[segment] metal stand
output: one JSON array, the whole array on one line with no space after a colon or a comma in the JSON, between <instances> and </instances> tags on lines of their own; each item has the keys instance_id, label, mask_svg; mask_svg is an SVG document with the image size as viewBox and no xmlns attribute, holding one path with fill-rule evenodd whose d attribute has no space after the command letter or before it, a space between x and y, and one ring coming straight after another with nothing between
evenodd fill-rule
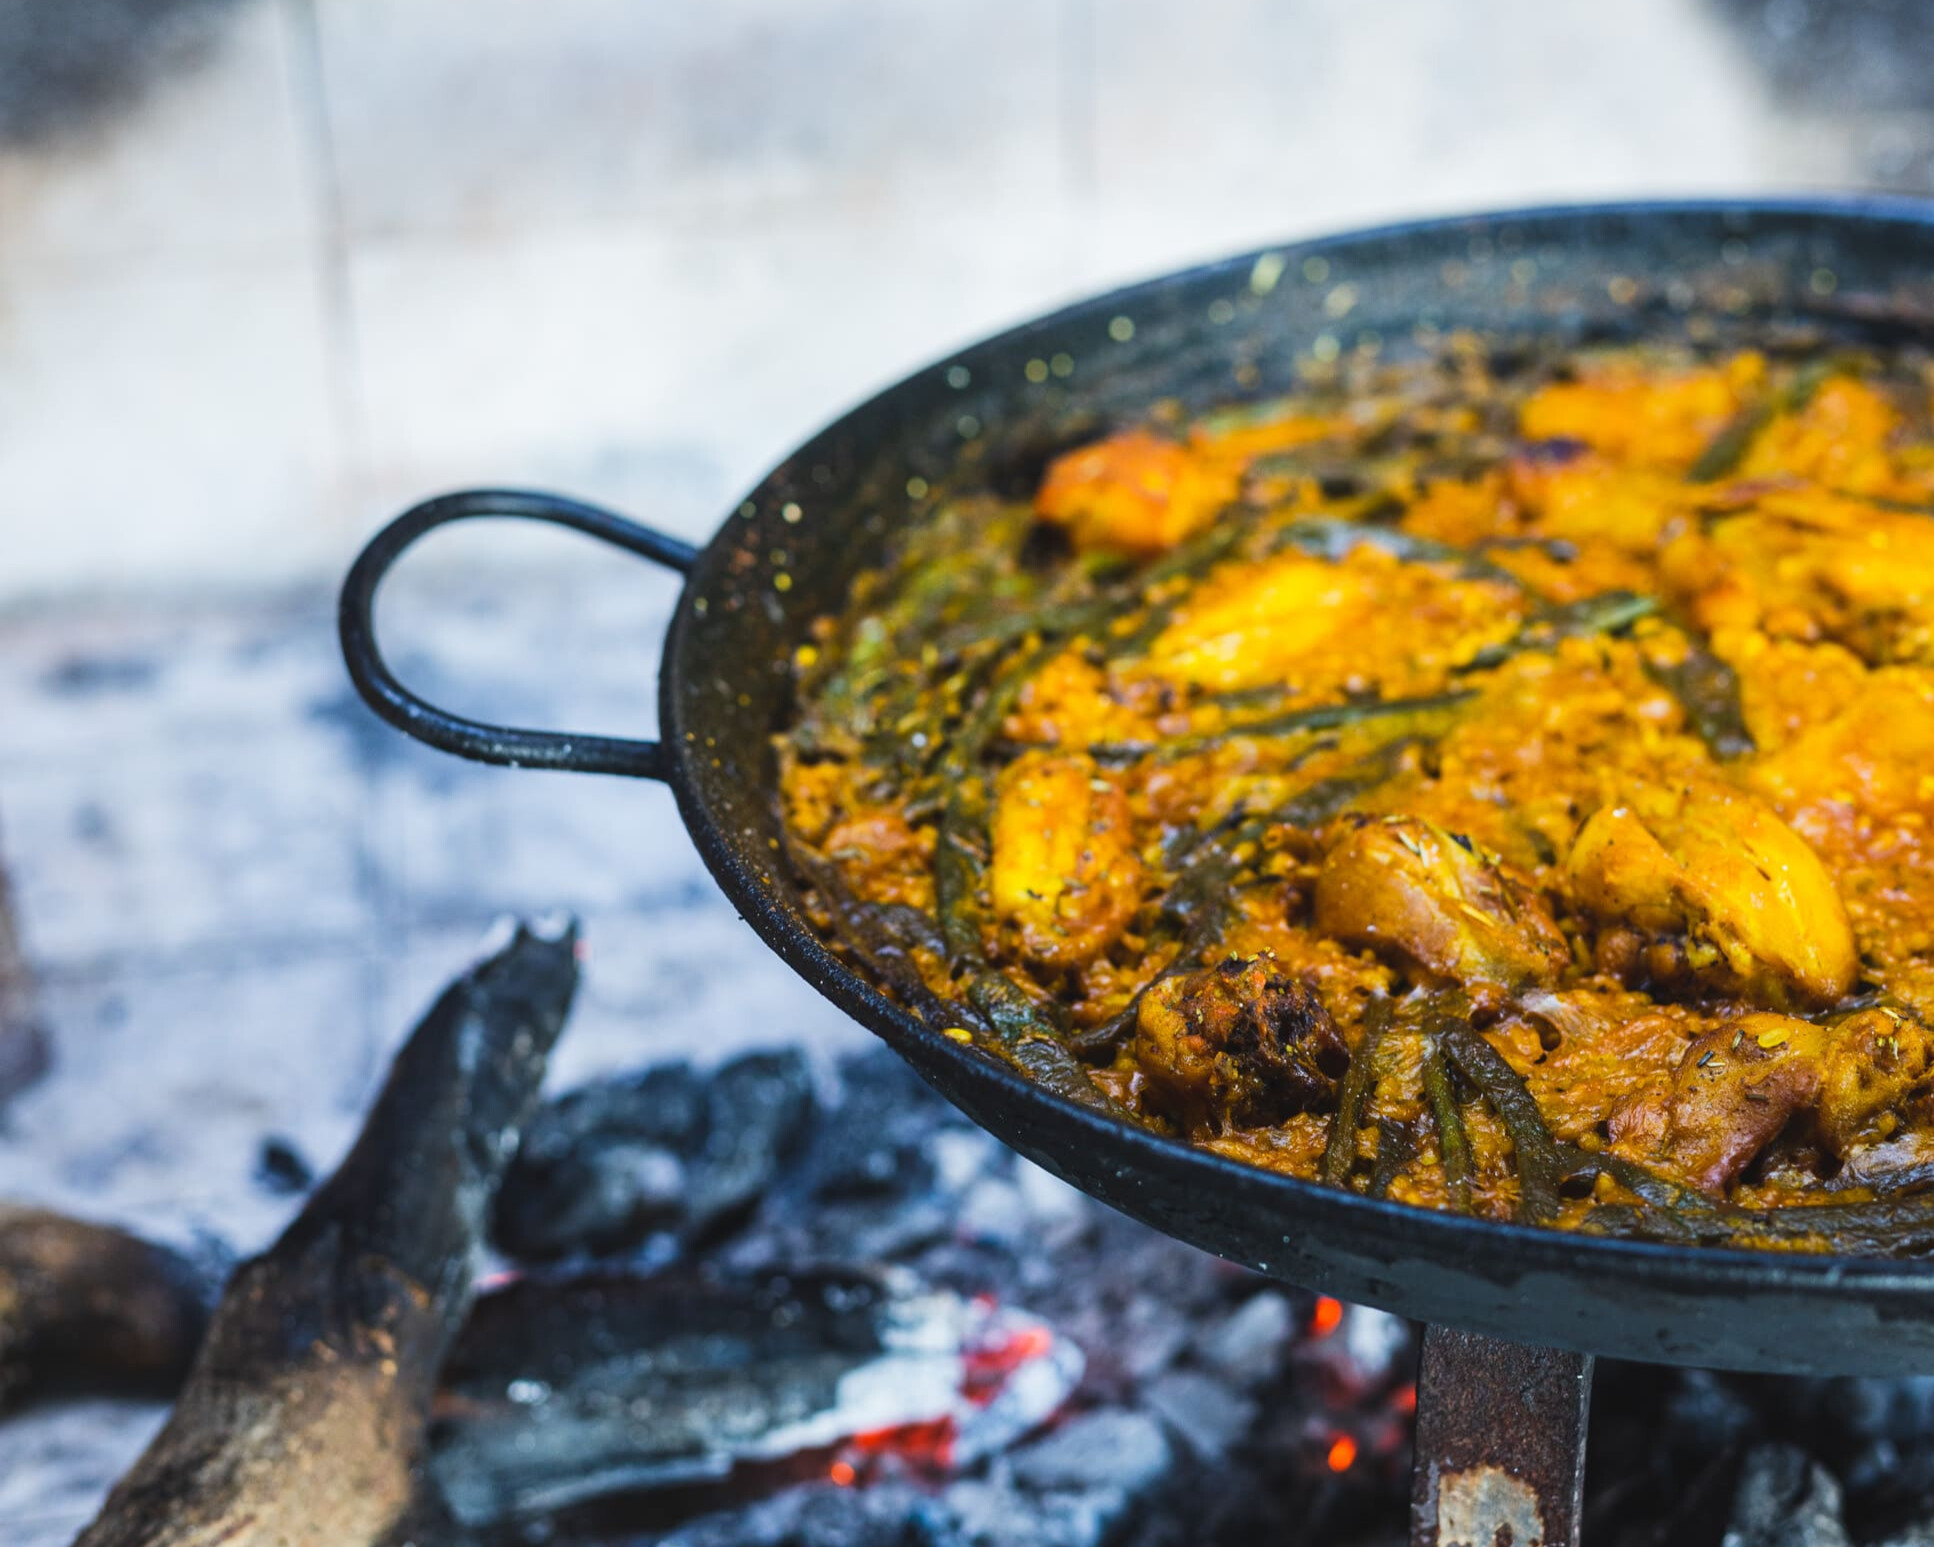
<instances>
[{"instance_id":1,"label":"metal stand","mask_svg":"<svg viewBox=\"0 0 1934 1547\"><path fill-rule=\"evenodd\" d=\"M1578 1547L1592 1367L1592 1356L1518 1345L1430 1325L1425 1329L1419 1385L1410 1541L1413 1547Z\"/></svg>"}]
</instances>

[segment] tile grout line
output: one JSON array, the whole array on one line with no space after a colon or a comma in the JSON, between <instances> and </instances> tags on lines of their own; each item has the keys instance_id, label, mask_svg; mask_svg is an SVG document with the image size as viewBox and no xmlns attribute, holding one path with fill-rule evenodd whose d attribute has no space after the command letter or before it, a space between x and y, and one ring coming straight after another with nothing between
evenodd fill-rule
<instances>
[{"instance_id":1,"label":"tile grout line","mask_svg":"<svg viewBox=\"0 0 1934 1547\"><path fill-rule=\"evenodd\" d=\"M311 168L312 191L320 225L319 286L328 335L335 415L347 471L362 467L366 449L366 409L361 390L361 350L348 264L348 239L340 167L336 153L317 0L283 0L283 12L292 41L291 83ZM341 487L354 481L343 477Z\"/></svg>"},{"instance_id":2,"label":"tile grout line","mask_svg":"<svg viewBox=\"0 0 1934 1547\"><path fill-rule=\"evenodd\" d=\"M348 472L361 471L367 460L367 406L363 398L360 339L348 262L348 235L340 164L337 158L318 0L284 0L285 14L297 43L294 86L304 119L322 235L320 282L329 329L337 414ZM358 1072L352 1084L365 1085L379 1076L386 1037L382 1024L392 957L385 952L401 910L376 861L377 846L384 837L377 769L367 751L359 748L350 760L359 795L355 840L356 890L375 932L357 951ZM337 490L339 498L355 480L343 477Z\"/></svg>"},{"instance_id":3,"label":"tile grout line","mask_svg":"<svg viewBox=\"0 0 1934 1547\"><path fill-rule=\"evenodd\" d=\"M1082 203L1092 203L1097 193L1098 167L1096 28L1095 0L1061 0L1060 17L1061 82L1060 87L1060 123L1063 172L1070 198Z\"/></svg>"}]
</instances>

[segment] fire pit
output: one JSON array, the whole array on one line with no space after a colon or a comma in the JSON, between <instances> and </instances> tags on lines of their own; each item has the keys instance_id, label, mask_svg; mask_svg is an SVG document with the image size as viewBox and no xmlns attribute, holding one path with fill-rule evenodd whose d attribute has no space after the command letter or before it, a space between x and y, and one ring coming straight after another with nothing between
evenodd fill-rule
<instances>
[{"instance_id":1,"label":"fire pit","mask_svg":"<svg viewBox=\"0 0 1934 1547\"><path fill-rule=\"evenodd\" d=\"M803 1053L747 1054L706 1069L675 1060L568 1090L535 1113L497 1198L490 1233L502 1254L442 1370L425 1468L439 1512L413 1522L411 1541L472 1547L556 1541L592 1547L1039 1543L1055 1547L1286 1540L1393 1547L1406 1538L1420 1351L1415 1328L1387 1314L1292 1290L1179 1244L1077 1194L974 1127L884 1049L848 1054L817 1074ZM1805 1381L1610 1364L1600 1370L1581 1522L1593 1547L1734 1541L1745 1547L1908 1546L1934 1532L1934 1382L1925 1379ZM1451 1509L1512 1508L1454 1493ZM1545 1417L1565 1437L1570 1409Z\"/></svg>"}]
</instances>

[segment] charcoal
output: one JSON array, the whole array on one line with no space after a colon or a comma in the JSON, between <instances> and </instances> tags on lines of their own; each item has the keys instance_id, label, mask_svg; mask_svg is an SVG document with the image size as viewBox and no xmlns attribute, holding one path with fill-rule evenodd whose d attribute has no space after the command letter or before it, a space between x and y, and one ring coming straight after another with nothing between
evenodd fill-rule
<instances>
[{"instance_id":1,"label":"charcoal","mask_svg":"<svg viewBox=\"0 0 1934 1547\"><path fill-rule=\"evenodd\" d=\"M842 1067L842 1094L835 1120L823 1126L803 1179L818 1202L831 1203L858 1198L894 1202L916 1196L934 1185L935 1142L949 1130L968 1130L967 1121L933 1093L906 1064L885 1050L872 1050L847 1060Z\"/></svg>"},{"instance_id":2,"label":"charcoal","mask_svg":"<svg viewBox=\"0 0 1934 1547\"><path fill-rule=\"evenodd\" d=\"M1351 1307L1339 1331L1343 1345L1356 1368L1360 1381L1376 1382L1386 1378L1411 1346L1411 1335L1408 1326L1399 1318L1371 1307Z\"/></svg>"},{"instance_id":3,"label":"charcoal","mask_svg":"<svg viewBox=\"0 0 1934 1547\"><path fill-rule=\"evenodd\" d=\"M764 1194L803 1136L816 1108L810 1071L799 1051L752 1054L723 1067L711 1081L707 1094L707 1126L703 1146L691 1166L690 1190L686 1203L691 1232L702 1236L739 1215Z\"/></svg>"},{"instance_id":4,"label":"charcoal","mask_svg":"<svg viewBox=\"0 0 1934 1547\"><path fill-rule=\"evenodd\" d=\"M447 1366L432 1445L432 1470L457 1518L473 1528L575 1507L614 1495L715 1481L736 1468L835 1444L852 1435L945 1420L960 1407L963 1350L988 1313L951 1294L932 1292L908 1274L840 1270L735 1281L680 1270L649 1279L600 1276L556 1284L526 1281L481 1300Z\"/></svg>"},{"instance_id":5,"label":"charcoal","mask_svg":"<svg viewBox=\"0 0 1934 1547\"><path fill-rule=\"evenodd\" d=\"M1796 1446L1767 1445L1750 1452L1741 1475L1723 1547L1851 1547L1851 1541L1841 1516L1841 1489L1831 1474Z\"/></svg>"},{"instance_id":6,"label":"charcoal","mask_svg":"<svg viewBox=\"0 0 1934 1547\"><path fill-rule=\"evenodd\" d=\"M749 1270L791 1260L810 1260L822 1254L827 1241L839 1241L842 1254L854 1260L910 1260L953 1240L958 1227L960 1194L990 1166L1011 1167L1012 1154L973 1127L893 1054L881 1048L860 1053L841 1062L839 1098L777 1180L753 1230L727 1246L733 1266ZM963 1258L957 1272L963 1280L988 1267L986 1257Z\"/></svg>"},{"instance_id":7,"label":"charcoal","mask_svg":"<svg viewBox=\"0 0 1934 1547\"><path fill-rule=\"evenodd\" d=\"M288 1140L272 1135L263 1141L256 1161L255 1178L264 1189L277 1195L294 1196L306 1193L314 1184L313 1170L297 1148Z\"/></svg>"},{"instance_id":8,"label":"charcoal","mask_svg":"<svg viewBox=\"0 0 1934 1547\"><path fill-rule=\"evenodd\" d=\"M798 1052L749 1054L707 1077L680 1063L572 1092L545 1107L512 1168L498 1202L493 1240L509 1256L540 1263L576 1254L604 1257L630 1250L658 1231L691 1239L706 1237L756 1203L793 1150L813 1112L810 1072Z\"/></svg>"},{"instance_id":9,"label":"charcoal","mask_svg":"<svg viewBox=\"0 0 1934 1547\"><path fill-rule=\"evenodd\" d=\"M1166 1474L1172 1459L1172 1450L1159 1422L1148 1415L1106 1408L1075 1419L1016 1453L1012 1459L1013 1476L1024 1486L1041 1491L1108 1489L1136 1496Z\"/></svg>"},{"instance_id":10,"label":"charcoal","mask_svg":"<svg viewBox=\"0 0 1934 1547\"><path fill-rule=\"evenodd\" d=\"M955 1542L944 1506L903 1486L855 1489L822 1484L792 1488L774 1497L696 1518L667 1535L649 1538L660 1547L938 1547Z\"/></svg>"},{"instance_id":11,"label":"charcoal","mask_svg":"<svg viewBox=\"0 0 1934 1547\"><path fill-rule=\"evenodd\" d=\"M1177 1442L1198 1461L1220 1461L1250 1433L1259 1412L1255 1398L1231 1389L1226 1383L1202 1372L1190 1370L1171 1370L1150 1382L1142 1397L1147 1410L1162 1420Z\"/></svg>"},{"instance_id":12,"label":"charcoal","mask_svg":"<svg viewBox=\"0 0 1934 1547\"><path fill-rule=\"evenodd\" d=\"M1096 1547L1116 1536L1116 1529L1135 1503L1133 1496L1121 1488L1083 1488L1019 1498L1012 1490L993 1483L967 1482L948 1490L944 1509L928 1526L931 1540L946 1547Z\"/></svg>"},{"instance_id":13,"label":"charcoal","mask_svg":"<svg viewBox=\"0 0 1934 1547\"><path fill-rule=\"evenodd\" d=\"M1209 1367L1228 1378L1247 1385L1261 1384L1274 1376L1280 1367L1283 1356L1296 1331L1296 1316L1286 1297L1277 1290L1264 1290L1251 1296L1239 1309L1221 1321L1199 1340L1196 1351Z\"/></svg>"}]
</instances>

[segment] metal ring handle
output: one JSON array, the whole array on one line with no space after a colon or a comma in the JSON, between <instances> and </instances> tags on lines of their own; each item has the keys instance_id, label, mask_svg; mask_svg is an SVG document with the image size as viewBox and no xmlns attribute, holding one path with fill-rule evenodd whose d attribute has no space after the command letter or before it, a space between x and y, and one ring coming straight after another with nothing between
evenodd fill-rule
<instances>
[{"instance_id":1,"label":"metal ring handle","mask_svg":"<svg viewBox=\"0 0 1934 1547\"><path fill-rule=\"evenodd\" d=\"M339 634L346 667L359 694L380 717L419 741L470 760L514 767L530 767L666 779L667 759L660 742L563 734L499 726L454 715L435 707L403 686L386 663L376 642L373 609L379 584L405 550L433 529L461 520L488 518L538 521L579 531L681 573L688 573L698 557L697 548L592 505L541 492L514 490L472 490L436 497L410 508L378 533L361 552L345 579L339 605Z\"/></svg>"}]
</instances>

